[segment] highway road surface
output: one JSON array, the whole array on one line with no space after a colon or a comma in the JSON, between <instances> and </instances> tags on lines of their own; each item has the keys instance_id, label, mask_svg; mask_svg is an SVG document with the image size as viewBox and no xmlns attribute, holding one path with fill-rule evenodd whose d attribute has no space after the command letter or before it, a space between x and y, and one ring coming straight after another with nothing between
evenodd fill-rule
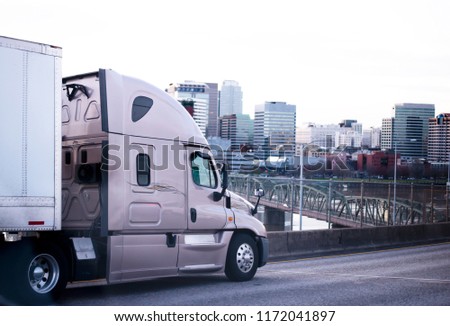
<instances>
[{"instance_id":1,"label":"highway road surface","mask_svg":"<svg viewBox=\"0 0 450 326\"><path fill-rule=\"evenodd\" d=\"M400 306L450 306L450 243L381 251L270 263L259 269L253 281L242 283L229 282L223 274L205 276L168 278L130 284L112 285L69 286L55 305L72 306L82 305L87 306L225 306L231 305L248 306Z\"/></svg>"}]
</instances>

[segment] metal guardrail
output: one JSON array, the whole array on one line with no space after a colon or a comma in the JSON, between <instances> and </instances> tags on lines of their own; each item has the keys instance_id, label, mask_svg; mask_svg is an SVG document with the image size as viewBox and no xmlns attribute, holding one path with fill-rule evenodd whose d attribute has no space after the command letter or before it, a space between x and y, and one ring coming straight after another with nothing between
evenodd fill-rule
<instances>
[{"instance_id":1,"label":"metal guardrail","mask_svg":"<svg viewBox=\"0 0 450 326\"><path fill-rule=\"evenodd\" d=\"M251 201L255 200L253 193L254 189L261 188L265 190L265 197L261 199L261 205L295 213L300 213L300 199L302 203L302 215L342 225L356 227L373 226L401 225L427 223L433 223L449 221L449 192L445 185L410 183L376 182L329 180L316 180L304 179L302 186L298 178L268 177L260 177L249 175L242 175L230 174L229 179L229 189L245 197ZM394 199L394 187L396 187L396 194Z\"/></svg>"}]
</instances>

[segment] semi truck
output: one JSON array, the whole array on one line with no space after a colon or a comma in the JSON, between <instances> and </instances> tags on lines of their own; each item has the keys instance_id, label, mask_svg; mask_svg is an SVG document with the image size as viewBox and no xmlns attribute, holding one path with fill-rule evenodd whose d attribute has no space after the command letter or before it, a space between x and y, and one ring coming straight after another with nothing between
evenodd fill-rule
<instances>
[{"instance_id":1,"label":"semi truck","mask_svg":"<svg viewBox=\"0 0 450 326\"><path fill-rule=\"evenodd\" d=\"M207 141L191 116L179 102L164 91L144 81L123 75L108 69L62 78L61 67L62 49L51 45L0 36L0 292L0 296L15 304L48 304L53 302L71 282L98 280L111 284L141 281L164 277L224 272L231 281L247 281L253 278L258 267L266 265L269 245L264 225L254 216L255 206L227 189L228 177L225 165L216 163Z\"/></svg>"}]
</instances>

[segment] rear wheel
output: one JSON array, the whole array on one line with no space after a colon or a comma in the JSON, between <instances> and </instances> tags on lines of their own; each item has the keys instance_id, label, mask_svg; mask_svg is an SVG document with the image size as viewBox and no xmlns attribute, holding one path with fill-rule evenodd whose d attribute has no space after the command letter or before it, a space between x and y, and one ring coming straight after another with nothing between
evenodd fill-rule
<instances>
[{"instance_id":1,"label":"rear wheel","mask_svg":"<svg viewBox=\"0 0 450 326\"><path fill-rule=\"evenodd\" d=\"M22 243L17 243L11 244L9 255L10 259L6 260L4 266L5 270L2 276L6 291L5 295L16 304L33 305L46 305L52 303L60 294L67 284L68 266L67 260L61 250L56 246L50 243L38 243L30 241L25 241Z\"/></svg>"},{"instance_id":2,"label":"rear wheel","mask_svg":"<svg viewBox=\"0 0 450 326\"><path fill-rule=\"evenodd\" d=\"M227 254L227 259L225 269L225 274L230 280L239 282L251 280L254 276L256 272L258 263L258 249L255 241L249 234L237 234L233 236Z\"/></svg>"},{"instance_id":3,"label":"rear wheel","mask_svg":"<svg viewBox=\"0 0 450 326\"><path fill-rule=\"evenodd\" d=\"M61 275L61 269L60 265L56 259L54 255L46 253L41 253L33 257L28 268L28 281L31 288L35 293L39 294L43 294L50 293L54 290L57 285Z\"/></svg>"}]
</instances>

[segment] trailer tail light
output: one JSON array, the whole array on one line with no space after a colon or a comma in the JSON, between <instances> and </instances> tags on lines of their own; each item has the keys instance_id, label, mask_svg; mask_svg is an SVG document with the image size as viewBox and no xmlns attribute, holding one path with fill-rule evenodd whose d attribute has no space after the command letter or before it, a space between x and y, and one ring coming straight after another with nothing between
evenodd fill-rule
<instances>
[{"instance_id":1,"label":"trailer tail light","mask_svg":"<svg viewBox=\"0 0 450 326\"><path fill-rule=\"evenodd\" d=\"M31 226L43 225L45 224L44 221L28 221L28 225Z\"/></svg>"}]
</instances>

